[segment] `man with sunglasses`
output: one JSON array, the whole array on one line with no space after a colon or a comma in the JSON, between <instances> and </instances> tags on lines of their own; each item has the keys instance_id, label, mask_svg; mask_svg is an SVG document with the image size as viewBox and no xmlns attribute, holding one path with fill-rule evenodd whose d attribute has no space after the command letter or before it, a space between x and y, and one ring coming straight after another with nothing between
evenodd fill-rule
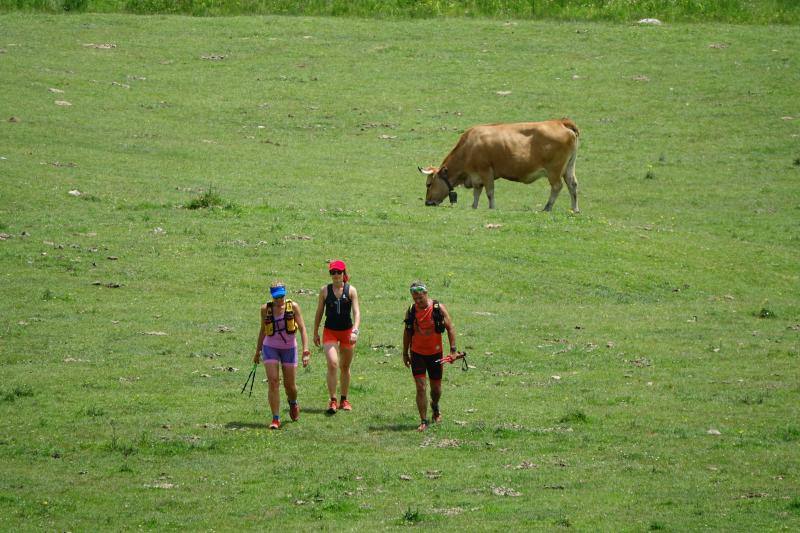
<instances>
[{"instance_id":1,"label":"man with sunglasses","mask_svg":"<svg viewBox=\"0 0 800 533\"><path fill-rule=\"evenodd\" d=\"M406 313L403 341L403 361L406 367L411 368L416 387L416 401L421 421L417 431L425 431L429 424L427 416L426 374L430 381L430 396L433 422L441 422L442 416L439 407L439 401L441 397L441 383L443 368L441 361L443 352L442 343L442 334L446 329L450 348L450 355L456 355L456 333L450 316L444 305L437 301L429 298L426 286L417 280L409 288L414 303Z\"/></svg>"}]
</instances>

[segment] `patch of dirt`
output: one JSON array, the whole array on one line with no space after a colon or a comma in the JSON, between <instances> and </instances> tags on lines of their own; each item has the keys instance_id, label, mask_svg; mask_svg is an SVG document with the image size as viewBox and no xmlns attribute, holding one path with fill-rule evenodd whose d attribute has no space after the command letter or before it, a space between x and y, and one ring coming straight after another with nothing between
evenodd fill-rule
<instances>
[{"instance_id":1,"label":"patch of dirt","mask_svg":"<svg viewBox=\"0 0 800 533\"><path fill-rule=\"evenodd\" d=\"M514 489L509 487L505 487L501 486L497 487L492 486L491 490L494 495L498 496L517 497L522 496L522 494Z\"/></svg>"}]
</instances>

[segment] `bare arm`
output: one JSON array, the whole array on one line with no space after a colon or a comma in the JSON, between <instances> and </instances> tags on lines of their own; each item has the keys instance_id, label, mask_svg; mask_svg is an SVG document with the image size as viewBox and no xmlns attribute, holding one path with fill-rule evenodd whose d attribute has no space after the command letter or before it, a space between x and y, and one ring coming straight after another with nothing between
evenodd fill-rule
<instances>
[{"instance_id":1,"label":"bare arm","mask_svg":"<svg viewBox=\"0 0 800 533\"><path fill-rule=\"evenodd\" d=\"M315 346L320 346L319 328L321 321L324 309L324 305L327 291L327 286L323 286L319 292L317 309L316 309L314 325L314 333L313 337Z\"/></svg>"},{"instance_id":2,"label":"bare arm","mask_svg":"<svg viewBox=\"0 0 800 533\"><path fill-rule=\"evenodd\" d=\"M310 352L308 349L308 337L306 327L302 315L300 306L297 302L293 302L295 317L300 332L302 345L302 363L304 367L307 366L310 358Z\"/></svg>"},{"instance_id":3,"label":"bare arm","mask_svg":"<svg viewBox=\"0 0 800 533\"><path fill-rule=\"evenodd\" d=\"M253 361L255 364L259 363L263 342L266 335L265 327L266 305L262 305L260 311L260 328L255 356L254 356Z\"/></svg>"},{"instance_id":4,"label":"bare arm","mask_svg":"<svg viewBox=\"0 0 800 533\"><path fill-rule=\"evenodd\" d=\"M360 307L359 302L358 294L356 288L351 285L350 288L350 298L352 303L353 321L353 332L351 335L351 342L355 343L357 340L360 332L359 331L361 319Z\"/></svg>"},{"instance_id":5,"label":"bare arm","mask_svg":"<svg viewBox=\"0 0 800 533\"><path fill-rule=\"evenodd\" d=\"M403 357L403 361L406 367L410 367L410 354L409 352L411 340L411 336L408 329L404 326L403 339L403 351L402 353Z\"/></svg>"},{"instance_id":6,"label":"bare arm","mask_svg":"<svg viewBox=\"0 0 800 533\"><path fill-rule=\"evenodd\" d=\"M444 304L440 304L440 308L442 312L448 337L450 348L450 352L452 353L457 351L456 338L456 331L450 316Z\"/></svg>"}]
</instances>

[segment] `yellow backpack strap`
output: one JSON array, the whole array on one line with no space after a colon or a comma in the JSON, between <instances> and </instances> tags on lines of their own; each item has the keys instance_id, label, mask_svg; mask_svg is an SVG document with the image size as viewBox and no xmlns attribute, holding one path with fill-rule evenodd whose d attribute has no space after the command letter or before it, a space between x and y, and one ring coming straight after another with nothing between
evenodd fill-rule
<instances>
[{"instance_id":1,"label":"yellow backpack strap","mask_svg":"<svg viewBox=\"0 0 800 533\"><path fill-rule=\"evenodd\" d=\"M286 331L291 334L296 332L297 328L294 313L294 309L292 300L287 299L285 302L285 307L284 316L286 321L285 323Z\"/></svg>"},{"instance_id":2,"label":"yellow backpack strap","mask_svg":"<svg viewBox=\"0 0 800 533\"><path fill-rule=\"evenodd\" d=\"M267 305L265 323L265 331L268 336L274 335L273 307L273 303L268 301Z\"/></svg>"}]
</instances>

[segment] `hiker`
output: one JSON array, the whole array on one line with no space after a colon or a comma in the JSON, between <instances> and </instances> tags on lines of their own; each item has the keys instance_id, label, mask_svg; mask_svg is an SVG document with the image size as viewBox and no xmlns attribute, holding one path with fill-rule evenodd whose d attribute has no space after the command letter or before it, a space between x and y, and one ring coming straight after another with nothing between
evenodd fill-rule
<instances>
[{"instance_id":1,"label":"hiker","mask_svg":"<svg viewBox=\"0 0 800 533\"><path fill-rule=\"evenodd\" d=\"M307 332L298 303L286 298L286 286L281 280L271 283L270 294L273 300L261 306L261 324L256 352L253 361L257 364L262 357L268 381L268 400L272 415L272 421L269 426L270 429L280 429L280 397L279 386L280 382L279 367L282 368L284 386L289 405L290 420L297 421L301 412L297 399L296 373L298 364L297 353L296 331L300 332L302 344L302 363L305 368L310 360Z\"/></svg>"},{"instance_id":2,"label":"hiker","mask_svg":"<svg viewBox=\"0 0 800 533\"><path fill-rule=\"evenodd\" d=\"M449 343L451 357L457 354L455 329L445 306L436 300L430 299L425 285L416 280L409 288L414 303L406 311L403 339L403 361L406 367L410 367L416 384L416 401L421 421L417 431L425 431L428 427L426 389L426 372L430 382L430 394L433 422L441 422L442 416L439 407L439 401L441 397L441 381L443 373L442 354L442 334L446 329Z\"/></svg>"},{"instance_id":3,"label":"hiker","mask_svg":"<svg viewBox=\"0 0 800 533\"><path fill-rule=\"evenodd\" d=\"M327 386L330 398L327 413L333 415L340 409L349 411L353 408L347 397L351 375L350 369L354 354L355 345L358 339L361 319L357 289L350 284L345 262L336 260L329 263L329 272L332 282L320 289L314 324L314 344L320 346L319 327L324 310L326 316L322 337L322 344L327 362ZM339 377L340 397L338 403L336 397L337 381Z\"/></svg>"}]
</instances>

